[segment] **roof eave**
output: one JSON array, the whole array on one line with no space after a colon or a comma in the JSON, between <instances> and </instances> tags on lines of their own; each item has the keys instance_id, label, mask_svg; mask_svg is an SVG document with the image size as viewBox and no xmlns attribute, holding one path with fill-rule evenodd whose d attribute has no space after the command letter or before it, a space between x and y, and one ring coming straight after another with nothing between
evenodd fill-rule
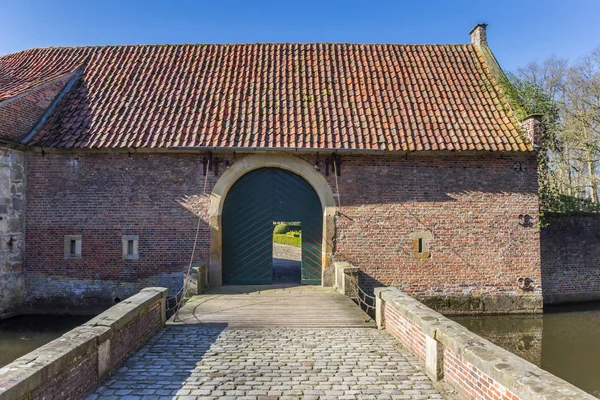
<instances>
[{"instance_id":1,"label":"roof eave","mask_svg":"<svg viewBox=\"0 0 600 400\"><path fill-rule=\"evenodd\" d=\"M64 148L33 146L25 146L28 150L47 153L118 153L123 154L132 153L139 154L170 153L174 154L181 153L232 153L236 152L243 153L281 153L304 154L336 154L359 155L430 156L478 156L485 155L528 156L537 154L535 150L492 151L488 150L463 150L459 151L441 150L426 150L414 151L398 150L325 148L284 148L262 147L227 147L205 146L174 146L165 148Z\"/></svg>"}]
</instances>

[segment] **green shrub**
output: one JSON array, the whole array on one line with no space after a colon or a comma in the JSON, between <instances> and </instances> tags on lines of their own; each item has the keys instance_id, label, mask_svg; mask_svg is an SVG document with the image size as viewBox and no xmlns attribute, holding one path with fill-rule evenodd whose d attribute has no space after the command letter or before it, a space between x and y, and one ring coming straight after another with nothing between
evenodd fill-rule
<instances>
[{"instance_id":1,"label":"green shrub","mask_svg":"<svg viewBox=\"0 0 600 400\"><path fill-rule=\"evenodd\" d=\"M275 225L273 233L276 234L284 234L288 232L289 228L288 224L284 223L279 223Z\"/></svg>"},{"instance_id":2,"label":"green shrub","mask_svg":"<svg viewBox=\"0 0 600 400\"><path fill-rule=\"evenodd\" d=\"M299 222L278 222L280 223L276 223L274 229L273 233L276 234L287 234L291 233L301 235L301 223Z\"/></svg>"}]
</instances>

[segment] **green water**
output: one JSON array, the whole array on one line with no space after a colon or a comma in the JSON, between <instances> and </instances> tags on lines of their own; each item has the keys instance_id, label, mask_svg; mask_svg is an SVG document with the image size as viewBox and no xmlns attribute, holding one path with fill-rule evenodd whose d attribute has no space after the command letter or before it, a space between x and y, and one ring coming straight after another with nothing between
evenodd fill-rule
<instances>
[{"instance_id":1,"label":"green water","mask_svg":"<svg viewBox=\"0 0 600 400\"><path fill-rule=\"evenodd\" d=\"M533 363L595 396L600 398L600 302L577 305L546 307L544 315L534 316L509 316L450 317L477 334Z\"/></svg>"},{"instance_id":2,"label":"green water","mask_svg":"<svg viewBox=\"0 0 600 400\"><path fill-rule=\"evenodd\" d=\"M31 351L59 337L68 331L88 321L93 316L66 316L62 315L58 316L48 315L24 315L8 319L0 322L0 368Z\"/></svg>"}]
</instances>

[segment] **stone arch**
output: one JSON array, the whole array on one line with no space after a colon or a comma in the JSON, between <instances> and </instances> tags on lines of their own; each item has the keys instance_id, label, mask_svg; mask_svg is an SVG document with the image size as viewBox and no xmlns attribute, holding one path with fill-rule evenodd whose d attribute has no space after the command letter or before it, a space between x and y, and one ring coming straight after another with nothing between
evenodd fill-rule
<instances>
[{"instance_id":1,"label":"stone arch","mask_svg":"<svg viewBox=\"0 0 600 400\"><path fill-rule=\"evenodd\" d=\"M322 286L333 286L335 278L333 264L333 243L335 231L335 204L331 188L323 176L309 163L296 157L280 154L253 154L237 161L223 173L216 183L210 196L209 215L209 220L211 228L210 241L210 259L209 264L210 286L222 286L222 214L224 202L229 190L237 180L250 171L261 168L269 167L285 169L302 177L313 187L319 198L323 209L322 269Z\"/></svg>"}]
</instances>

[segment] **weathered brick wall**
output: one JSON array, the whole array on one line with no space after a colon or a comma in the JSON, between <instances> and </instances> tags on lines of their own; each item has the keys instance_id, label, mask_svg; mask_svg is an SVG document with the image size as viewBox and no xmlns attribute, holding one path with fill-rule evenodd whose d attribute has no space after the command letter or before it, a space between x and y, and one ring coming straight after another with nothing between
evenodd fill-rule
<instances>
[{"instance_id":1,"label":"weathered brick wall","mask_svg":"<svg viewBox=\"0 0 600 400\"><path fill-rule=\"evenodd\" d=\"M78 400L84 398L85 394L96 386L98 382L97 376L98 362L98 355L97 351L92 350L84 354L78 356L73 359L66 368L57 374L50 377L36 388L22 398L23 400L48 399Z\"/></svg>"},{"instance_id":2,"label":"weathered brick wall","mask_svg":"<svg viewBox=\"0 0 600 400\"><path fill-rule=\"evenodd\" d=\"M6 317L18 312L24 296L24 282L22 273L25 249L24 236L25 208L25 190L26 186L25 165L25 157L22 152L4 148L0 148L0 318Z\"/></svg>"},{"instance_id":3,"label":"weathered brick wall","mask_svg":"<svg viewBox=\"0 0 600 400\"><path fill-rule=\"evenodd\" d=\"M115 335L111 341L110 350L110 370L114 370L124 363L126 359L136 351L149 339L156 333L157 327L161 327L161 315L162 311L160 302L155 302L146 310L140 312L139 316L126 326L120 330L118 335Z\"/></svg>"},{"instance_id":4,"label":"weathered brick wall","mask_svg":"<svg viewBox=\"0 0 600 400\"><path fill-rule=\"evenodd\" d=\"M443 376L445 380L460 391L465 397L470 399L503 400L514 400L519 398L511 393L502 385L488 376L459 355L455 354L450 348L443 348ZM385 328L388 333L397 339L417 357L421 362L425 362L426 356L425 332L416 323L405 317L398 308L386 302L384 306L384 314Z\"/></svg>"},{"instance_id":5,"label":"weathered brick wall","mask_svg":"<svg viewBox=\"0 0 600 400\"><path fill-rule=\"evenodd\" d=\"M384 316L386 323L386 328L389 333L396 338L407 348L411 350L414 355L422 361L425 361L426 353L425 334L421 328L413 322L407 319L394 307L388 303L385 304Z\"/></svg>"},{"instance_id":6,"label":"weathered brick wall","mask_svg":"<svg viewBox=\"0 0 600 400\"><path fill-rule=\"evenodd\" d=\"M29 132L33 129L40 120L45 112L67 83L71 79L72 73L42 85L26 93L4 101L0 103L0 138L14 142L19 142L26 137Z\"/></svg>"},{"instance_id":7,"label":"weathered brick wall","mask_svg":"<svg viewBox=\"0 0 600 400\"><path fill-rule=\"evenodd\" d=\"M445 380L460 391L465 398L472 399L495 400L516 400L521 399L497 381L492 379L482 371L448 348L444 348L444 363L443 368Z\"/></svg>"},{"instance_id":8,"label":"weathered brick wall","mask_svg":"<svg viewBox=\"0 0 600 400\"><path fill-rule=\"evenodd\" d=\"M535 158L497 157L396 157L358 157L344 157L339 180L341 211L337 220L336 243L336 258L361 268L361 286L368 287L384 285L397 287L409 294L419 296L431 307L446 312L541 311L541 286L538 219L537 171ZM430 258L420 258L414 255L412 234L420 231L430 232L433 237L429 242ZM519 277L533 280L533 291L523 291L517 284ZM335 183L330 175L329 180L335 192Z\"/></svg>"},{"instance_id":9,"label":"weathered brick wall","mask_svg":"<svg viewBox=\"0 0 600 400\"><path fill-rule=\"evenodd\" d=\"M123 299L147 286L165 286L174 294L182 283L182 271L189 264L199 211L206 221L208 197L202 196L204 181L202 170L203 155L126 154L110 155L78 155L29 153L28 158L30 184L28 194L26 279L28 304L52 303L56 307L62 303L71 308L100 302L109 304L116 298ZM82 235L82 258L64 260L64 235ZM122 254L122 235L139 235L139 260L124 260ZM209 230L206 223L202 222L196 260L207 259L209 248ZM209 173L209 190L215 182L214 174Z\"/></svg>"},{"instance_id":10,"label":"weathered brick wall","mask_svg":"<svg viewBox=\"0 0 600 400\"><path fill-rule=\"evenodd\" d=\"M550 303L596 300L600 299L600 215L594 214L545 214L544 227L541 232L541 251L544 303Z\"/></svg>"},{"instance_id":11,"label":"weathered brick wall","mask_svg":"<svg viewBox=\"0 0 600 400\"><path fill-rule=\"evenodd\" d=\"M367 288L382 285L395 285L410 293L444 301L438 308L454 307L447 299L461 299L457 307L468 312L492 312L496 310L530 311L539 306L540 288L539 233L536 228L538 209L536 159L489 155L477 157L357 156L343 156L339 182L341 209L336 224L336 258L361 268L361 285ZM29 182L27 224L27 289L31 300L69 296L81 303L85 297L123 298L147 284L169 286L172 292L180 282L181 272L189 261L198 215L202 215L198 260L208 260L210 232L207 217L208 196L203 196L203 154L48 154L30 153L28 159ZM65 261L63 253L64 235L82 235L83 258ZM121 235L140 235L140 260L122 260ZM414 256L411 234L431 231L430 259ZM523 293L516 280L526 277L532 279L535 287L533 292ZM214 172L209 172L206 189L209 194L216 181ZM336 181L331 168L327 178L335 195ZM244 157L237 154L219 158L232 163ZM321 173L325 174L324 159L320 156ZM301 156L312 164L316 156ZM221 162L219 176L225 168Z\"/></svg>"}]
</instances>

